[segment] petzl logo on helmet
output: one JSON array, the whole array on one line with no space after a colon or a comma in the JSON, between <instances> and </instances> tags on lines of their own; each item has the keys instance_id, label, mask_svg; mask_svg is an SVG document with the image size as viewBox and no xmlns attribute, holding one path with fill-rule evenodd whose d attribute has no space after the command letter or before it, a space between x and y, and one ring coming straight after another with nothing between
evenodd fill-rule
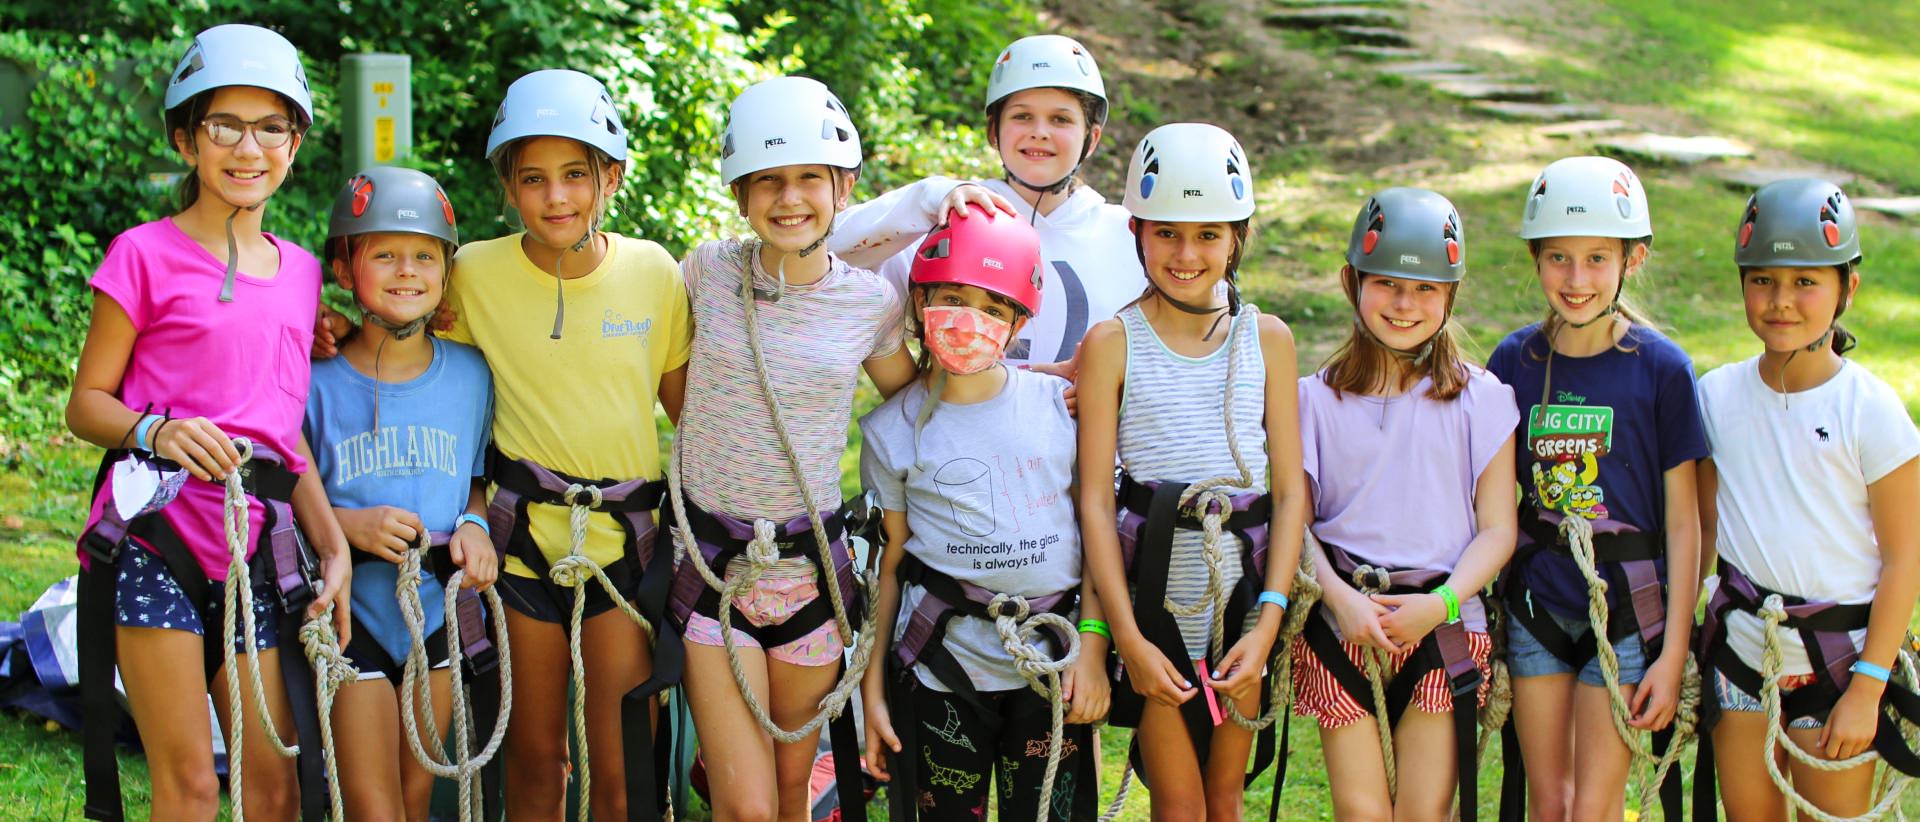
<instances>
[{"instance_id":1,"label":"petzl logo on helmet","mask_svg":"<svg viewBox=\"0 0 1920 822\"><path fill-rule=\"evenodd\" d=\"M1421 260L1418 255L1408 254L1401 254L1399 262L1405 265L1421 265Z\"/></svg>"},{"instance_id":2,"label":"petzl logo on helmet","mask_svg":"<svg viewBox=\"0 0 1920 822\"><path fill-rule=\"evenodd\" d=\"M1577 205L1571 205L1566 208L1566 214L1583 214L1587 213L1587 209L1583 206Z\"/></svg>"},{"instance_id":3,"label":"petzl logo on helmet","mask_svg":"<svg viewBox=\"0 0 1920 822\"><path fill-rule=\"evenodd\" d=\"M549 108L539 108L535 110L535 116L541 118L558 116L559 113L557 109Z\"/></svg>"},{"instance_id":4,"label":"petzl logo on helmet","mask_svg":"<svg viewBox=\"0 0 1920 822\"><path fill-rule=\"evenodd\" d=\"M989 257L983 257L981 263L983 267L998 270L1004 270L1004 263L997 259Z\"/></svg>"},{"instance_id":5,"label":"petzl logo on helmet","mask_svg":"<svg viewBox=\"0 0 1920 822\"><path fill-rule=\"evenodd\" d=\"M1204 193L1199 189L1190 189L1183 189L1183 198L1203 197Z\"/></svg>"},{"instance_id":6,"label":"petzl logo on helmet","mask_svg":"<svg viewBox=\"0 0 1920 822\"><path fill-rule=\"evenodd\" d=\"M396 217L403 219L419 219L420 215L416 210L410 209L396 209Z\"/></svg>"},{"instance_id":7,"label":"petzl logo on helmet","mask_svg":"<svg viewBox=\"0 0 1920 822\"><path fill-rule=\"evenodd\" d=\"M1782 240L1773 242L1772 249L1775 252L1788 252L1796 250L1795 244L1792 241Z\"/></svg>"},{"instance_id":8,"label":"petzl logo on helmet","mask_svg":"<svg viewBox=\"0 0 1920 822\"><path fill-rule=\"evenodd\" d=\"M769 148L780 145L785 145L786 141L783 138L777 137L764 140L763 144L763 148Z\"/></svg>"},{"instance_id":9,"label":"petzl logo on helmet","mask_svg":"<svg viewBox=\"0 0 1920 822\"><path fill-rule=\"evenodd\" d=\"M1031 68L1034 69L1039 69L1050 68L1050 63L1043 61L1032 63Z\"/></svg>"}]
</instances>

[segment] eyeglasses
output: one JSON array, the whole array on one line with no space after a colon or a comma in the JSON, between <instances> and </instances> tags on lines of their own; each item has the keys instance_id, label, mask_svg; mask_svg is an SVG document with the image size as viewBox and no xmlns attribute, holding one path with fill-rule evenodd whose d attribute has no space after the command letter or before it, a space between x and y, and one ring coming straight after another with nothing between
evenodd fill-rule
<instances>
[{"instance_id":1,"label":"eyeglasses","mask_svg":"<svg viewBox=\"0 0 1920 822\"><path fill-rule=\"evenodd\" d=\"M228 147L238 145L246 133L251 132L261 149L276 149L286 145L296 132L293 123L284 116L273 115L252 121L245 121L229 115L211 115L201 121L211 141L217 146Z\"/></svg>"}]
</instances>

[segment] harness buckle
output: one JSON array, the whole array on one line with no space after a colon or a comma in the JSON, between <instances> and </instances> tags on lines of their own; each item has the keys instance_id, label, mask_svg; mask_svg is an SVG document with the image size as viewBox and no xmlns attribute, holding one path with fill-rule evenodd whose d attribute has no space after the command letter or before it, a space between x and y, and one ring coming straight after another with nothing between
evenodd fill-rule
<instances>
[{"instance_id":1,"label":"harness buckle","mask_svg":"<svg viewBox=\"0 0 1920 822\"><path fill-rule=\"evenodd\" d=\"M117 562L121 550L122 542L110 541L96 530L89 532L81 542L81 549L94 561L112 564Z\"/></svg>"}]
</instances>

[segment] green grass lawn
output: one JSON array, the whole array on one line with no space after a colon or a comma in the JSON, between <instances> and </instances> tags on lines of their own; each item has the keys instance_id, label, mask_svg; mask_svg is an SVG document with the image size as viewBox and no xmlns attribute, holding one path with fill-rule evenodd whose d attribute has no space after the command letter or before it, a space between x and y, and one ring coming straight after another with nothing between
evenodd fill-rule
<instances>
[{"instance_id":1,"label":"green grass lawn","mask_svg":"<svg viewBox=\"0 0 1920 822\"><path fill-rule=\"evenodd\" d=\"M1920 5L1908 2L1807 3L1790 0L1611 0L1605 3L1550 3L1563 25L1524 26L1530 50L1507 55L1519 67L1581 99L1624 105L1658 105L1692 116L1705 128L1857 172L1909 192L1920 191L1920 145L1911 136L1920 113L1920 60L1911 45L1920 28Z\"/></svg>"}]
</instances>

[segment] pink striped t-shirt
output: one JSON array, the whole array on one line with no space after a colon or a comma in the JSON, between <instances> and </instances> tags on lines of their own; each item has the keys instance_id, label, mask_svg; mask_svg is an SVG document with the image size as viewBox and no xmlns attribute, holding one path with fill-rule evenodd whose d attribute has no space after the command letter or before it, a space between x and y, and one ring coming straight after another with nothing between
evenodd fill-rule
<instances>
[{"instance_id":1,"label":"pink striped t-shirt","mask_svg":"<svg viewBox=\"0 0 1920 822\"><path fill-rule=\"evenodd\" d=\"M309 355L321 283L319 261L298 246L266 234L279 251L279 271L268 277L237 273L231 304L218 301L226 265L178 228L168 217L127 230L113 240L90 284L102 296L115 302L131 320L136 336L117 395L132 410L170 413L173 418L205 417L230 436L245 436L283 455L292 471L308 470L298 450L310 374ZM193 552L211 581L225 581L228 551L221 521L222 485L189 478L177 498L161 512ZM249 556L257 543L264 511L256 501L250 508ZM93 500L87 526L100 519L104 494Z\"/></svg>"},{"instance_id":2,"label":"pink striped t-shirt","mask_svg":"<svg viewBox=\"0 0 1920 822\"><path fill-rule=\"evenodd\" d=\"M689 500L703 508L743 518L787 519L805 513L794 471L778 441L747 343L745 310L740 293L743 277L752 276L756 288L772 292L776 280L758 262L759 241L732 239L706 243L691 251L682 263L696 323L679 434L680 472ZM770 380L816 505L826 514L839 505L840 460L846 449L855 386L864 360L894 353L902 343L902 301L886 279L833 257L827 275L812 284L788 286L778 302L760 301L755 306L758 334Z\"/></svg>"}]
</instances>

